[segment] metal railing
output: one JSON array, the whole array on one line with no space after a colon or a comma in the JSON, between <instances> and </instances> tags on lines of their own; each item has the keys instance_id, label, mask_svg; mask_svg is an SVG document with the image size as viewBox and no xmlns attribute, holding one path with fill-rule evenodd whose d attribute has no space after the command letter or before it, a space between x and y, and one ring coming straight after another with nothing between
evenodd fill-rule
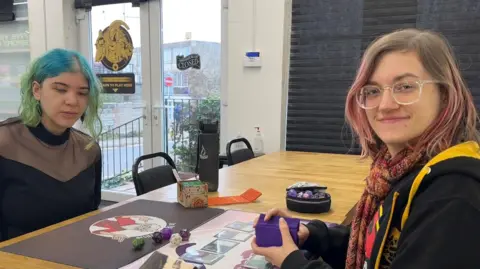
<instances>
[{"instance_id":1,"label":"metal railing","mask_svg":"<svg viewBox=\"0 0 480 269\"><path fill-rule=\"evenodd\" d=\"M98 142L102 150L102 188L107 189L121 185L127 182L131 181L131 172L132 166L137 158L143 155L143 117L138 117L134 119L101 134Z\"/></svg>"},{"instance_id":2,"label":"metal railing","mask_svg":"<svg viewBox=\"0 0 480 269\"><path fill-rule=\"evenodd\" d=\"M174 160L179 171L188 172L193 172L196 164L198 124L199 120L212 122L216 121L220 121L220 99L193 99L184 97L182 98L177 97L175 98L165 98L164 124L165 130L164 136L165 146L165 150ZM104 132L99 138L99 144L102 149L102 159L103 163L102 170L102 189L111 189L132 181L131 170L135 160L143 154L143 117L138 117L128 122Z\"/></svg>"}]
</instances>

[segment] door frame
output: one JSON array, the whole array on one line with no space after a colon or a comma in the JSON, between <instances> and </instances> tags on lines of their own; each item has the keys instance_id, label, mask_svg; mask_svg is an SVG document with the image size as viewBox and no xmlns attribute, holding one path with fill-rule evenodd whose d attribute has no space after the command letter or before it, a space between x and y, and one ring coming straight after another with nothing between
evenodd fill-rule
<instances>
[{"instance_id":1,"label":"door frame","mask_svg":"<svg viewBox=\"0 0 480 269\"><path fill-rule=\"evenodd\" d=\"M220 104L221 102L220 111L220 152L226 154L226 145L229 141L228 126L228 64L228 34L229 22L228 18L229 10L229 0L221 0L221 55L221 73L220 78L221 82L220 89Z\"/></svg>"},{"instance_id":2,"label":"door frame","mask_svg":"<svg viewBox=\"0 0 480 269\"><path fill-rule=\"evenodd\" d=\"M158 79L158 73L163 77L163 67L161 63L163 62L163 56L161 48L162 41L161 32L162 13L161 12L161 0L148 0L150 1L140 3L140 30L142 81L142 94L143 124L143 154L148 154L164 150L163 136L164 130L163 88L161 83L162 79ZM79 51L83 55L88 59L93 66L92 30L91 13L79 8L76 13L78 29ZM102 190L102 200L119 202L136 196L127 193L109 190ZM156 157L155 161L147 160L142 163L146 169L159 164Z\"/></svg>"}]
</instances>

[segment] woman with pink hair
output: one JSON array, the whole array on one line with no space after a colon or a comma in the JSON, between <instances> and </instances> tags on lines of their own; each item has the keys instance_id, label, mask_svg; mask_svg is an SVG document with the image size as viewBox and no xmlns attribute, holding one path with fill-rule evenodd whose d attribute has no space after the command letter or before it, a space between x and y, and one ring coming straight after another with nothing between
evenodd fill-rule
<instances>
[{"instance_id":1,"label":"woman with pink hair","mask_svg":"<svg viewBox=\"0 0 480 269\"><path fill-rule=\"evenodd\" d=\"M412 29L394 31L377 39L365 51L355 80L347 96L345 114L362 148L362 157L371 158L372 163L370 172L366 179L366 187L357 205L352 225L328 227L323 222L316 220L301 227L299 232L300 246L294 244L284 221L280 221L283 243L282 247L260 248L253 239L252 246L254 253L265 256L269 261L283 269L345 268L350 269L388 268L392 269L409 268L435 269L444 268L480 268L480 168L479 133L476 126L478 117L471 94L461 75L452 51L447 41L439 34L431 31ZM274 215L288 217L288 212L283 209L272 209L266 215L267 219ZM314 255L317 259L307 260L302 249Z\"/></svg>"}]
</instances>

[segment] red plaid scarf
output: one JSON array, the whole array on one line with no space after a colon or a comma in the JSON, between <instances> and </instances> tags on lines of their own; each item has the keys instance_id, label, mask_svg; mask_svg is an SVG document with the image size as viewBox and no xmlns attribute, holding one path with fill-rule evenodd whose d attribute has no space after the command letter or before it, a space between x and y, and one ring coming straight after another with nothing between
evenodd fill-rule
<instances>
[{"instance_id":1,"label":"red plaid scarf","mask_svg":"<svg viewBox=\"0 0 480 269\"><path fill-rule=\"evenodd\" d=\"M369 176L366 179L366 187L356 209L356 214L352 222L351 232L347 254L346 269L362 269L365 261L365 237L368 226L372 220L374 215L378 208L390 191L392 185L410 171L422 158L424 154L413 154L410 149L406 149L399 153L392 159L386 147L383 147L373 161Z\"/></svg>"}]
</instances>

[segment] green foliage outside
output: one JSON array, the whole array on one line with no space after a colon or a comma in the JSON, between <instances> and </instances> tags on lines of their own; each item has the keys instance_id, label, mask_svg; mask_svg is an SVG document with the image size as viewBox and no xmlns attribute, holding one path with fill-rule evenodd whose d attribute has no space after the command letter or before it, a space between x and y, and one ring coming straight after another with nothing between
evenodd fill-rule
<instances>
[{"instance_id":1,"label":"green foliage outside","mask_svg":"<svg viewBox=\"0 0 480 269\"><path fill-rule=\"evenodd\" d=\"M104 180L102 180L101 187L103 189L111 189L125 184L131 182L133 182L132 176L132 172L131 171L127 171L123 170L121 174L115 176Z\"/></svg>"},{"instance_id":2,"label":"green foliage outside","mask_svg":"<svg viewBox=\"0 0 480 269\"><path fill-rule=\"evenodd\" d=\"M175 159L178 171L193 172L196 164L198 126L200 121L208 123L217 121L220 122L220 98L214 95L205 99L199 100L193 100L196 102L180 102L175 105L173 122L169 124L169 137L173 142L173 153L169 152L170 156Z\"/></svg>"}]
</instances>

